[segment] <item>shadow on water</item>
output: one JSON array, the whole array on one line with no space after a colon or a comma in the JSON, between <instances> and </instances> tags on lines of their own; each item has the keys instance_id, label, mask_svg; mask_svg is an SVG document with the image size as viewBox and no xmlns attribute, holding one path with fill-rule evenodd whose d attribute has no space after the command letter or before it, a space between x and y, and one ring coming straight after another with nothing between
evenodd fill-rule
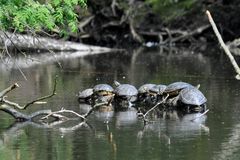
<instances>
[{"instance_id":1,"label":"shadow on water","mask_svg":"<svg viewBox=\"0 0 240 160\"><path fill-rule=\"evenodd\" d=\"M138 87L144 83L169 84L176 81L185 81L194 85L201 84L200 89L208 99L207 105L210 110L208 114L193 122L188 120L198 115L178 115L173 119L158 119L154 123L150 123L144 126L142 121L136 117L136 109L125 112L95 112L89 117L88 124L82 124L77 121L59 125L53 128L47 127L39 127L29 124L24 124L12 133L10 128L12 121L7 114L0 112L0 128L1 136L0 159L10 159L12 155L21 159L118 159L239 159L240 155L239 134L239 97L240 93L239 82L234 79L234 71L226 58L216 49L208 48L193 50L186 48L169 48L159 47L157 48L142 48L127 52L115 53L106 53L81 57L75 56L62 57L49 59L50 55L32 55L30 59L40 59L43 64L29 61L24 58L6 59L0 65L0 88L4 88L15 82L19 83L21 87L9 94L9 99L22 104L34 98L50 93L52 89L55 75L59 75L57 94L45 105L30 107L26 112L30 113L36 110L46 108L58 111L61 107L83 113L89 109L88 105L78 104L76 95L79 91L93 86L100 83L107 83L112 85L115 79L123 83L129 83ZM24 72L28 79L26 82L19 72L18 67ZM57 64L61 63L62 68Z\"/></svg>"}]
</instances>

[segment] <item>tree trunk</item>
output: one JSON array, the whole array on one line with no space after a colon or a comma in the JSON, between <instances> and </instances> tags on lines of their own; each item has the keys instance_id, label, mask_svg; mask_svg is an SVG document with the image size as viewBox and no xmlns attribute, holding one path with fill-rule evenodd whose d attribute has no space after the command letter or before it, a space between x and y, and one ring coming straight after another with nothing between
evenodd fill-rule
<instances>
[{"instance_id":1,"label":"tree trunk","mask_svg":"<svg viewBox=\"0 0 240 160\"><path fill-rule=\"evenodd\" d=\"M102 47L87 45L80 43L73 42L67 41L58 40L45 37L36 37L29 35L25 35L7 32L0 31L0 45L7 47L11 46L14 47L26 49L36 49L45 50L64 51L82 51L97 52L95 51L102 52L108 52L112 50L112 49L104 47Z\"/></svg>"}]
</instances>

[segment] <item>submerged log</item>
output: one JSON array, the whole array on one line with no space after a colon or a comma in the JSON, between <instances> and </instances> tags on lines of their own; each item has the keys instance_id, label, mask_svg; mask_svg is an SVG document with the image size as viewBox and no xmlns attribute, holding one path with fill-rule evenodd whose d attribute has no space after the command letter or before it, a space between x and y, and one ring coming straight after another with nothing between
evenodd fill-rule
<instances>
[{"instance_id":1,"label":"submerged log","mask_svg":"<svg viewBox=\"0 0 240 160\"><path fill-rule=\"evenodd\" d=\"M26 35L14 33L0 31L0 45L2 45L4 47L14 47L28 49L37 49L44 50L63 51L97 51L108 52L112 50L112 49L104 47L102 47L87 45L80 43L72 42L68 41L58 40L50 38L44 37L35 37L30 35Z\"/></svg>"}]
</instances>

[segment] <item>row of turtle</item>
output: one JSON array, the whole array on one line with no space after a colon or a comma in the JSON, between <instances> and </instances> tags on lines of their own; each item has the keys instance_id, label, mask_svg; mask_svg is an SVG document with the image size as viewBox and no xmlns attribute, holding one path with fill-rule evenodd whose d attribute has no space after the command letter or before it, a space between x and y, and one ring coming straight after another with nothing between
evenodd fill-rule
<instances>
[{"instance_id":1,"label":"row of turtle","mask_svg":"<svg viewBox=\"0 0 240 160\"><path fill-rule=\"evenodd\" d=\"M163 101L163 104L170 107L174 106L180 106L188 109L191 108L197 109L196 108L206 109L206 105L207 99L199 89L199 86L194 86L188 83L184 82L175 82L168 85L158 84L145 84L139 87L138 89L134 86L130 84L121 84L115 80L114 82L115 88L107 84L100 84L96 85L92 88L89 88L79 92L78 99L80 103L89 103L94 104L104 102L111 102L116 103L118 107L127 108L135 104L143 104L146 106L151 106L156 104L159 102Z\"/></svg>"}]
</instances>

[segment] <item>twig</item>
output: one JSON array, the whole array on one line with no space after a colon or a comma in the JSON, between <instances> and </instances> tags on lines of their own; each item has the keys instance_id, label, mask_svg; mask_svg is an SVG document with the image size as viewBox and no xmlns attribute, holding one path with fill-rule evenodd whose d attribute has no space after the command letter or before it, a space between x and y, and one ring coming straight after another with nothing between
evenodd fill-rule
<instances>
[{"instance_id":1,"label":"twig","mask_svg":"<svg viewBox=\"0 0 240 160\"><path fill-rule=\"evenodd\" d=\"M202 33L202 32L208 28L209 28L209 25L205 25L203 26L202 26L190 32L182 32L182 35L178 36L180 37L173 38L171 42L173 43L184 39L191 36Z\"/></svg>"},{"instance_id":2,"label":"twig","mask_svg":"<svg viewBox=\"0 0 240 160\"><path fill-rule=\"evenodd\" d=\"M56 95L57 78L57 77L56 75L55 80L54 87L52 93L52 94L42 97L36 99L28 103L23 106L21 106L18 104L17 103L6 100L4 96L2 99L2 102L6 104L17 108L21 110L23 110L27 108L29 106L42 100L50 98L55 95Z\"/></svg>"},{"instance_id":3,"label":"twig","mask_svg":"<svg viewBox=\"0 0 240 160\"><path fill-rule=\"evenodd\" d=\"M32 119L38 116L43 115L47 115L53 112L50 110L40 110L38 111L37 111L33 113L32 113L29 115L28 115L30 119ZM51 117L56 118L58 120L64 120L68 119L68 118L62 115L55 113L57 114L51 114Z\"/></svg>"},{"instance_id":4,"label":"twig","mask_svg":"<svg viewBox=\"0 0 240 160\"><path fill-rule=\"evenodd\" d=\"M79 26L78 27L83 34L85 32L83 28L89 24L95 17L96 16L91 16L79 22Z\"/></svg>"},{"instance_id":5,"label":"twig","mask_svg":"<svg viewBox=\"0 0 240 160\"><path fill-rule=\"evenodd\" d=\"M44 47L44 45L39 39L37 36L38 35L34 32L36 31L32 31L31 27L28 27L30 32L34 35L33 37L37 39L38 43ZM53 55L54 59L56 54L52 49L48 49L46 46L46 49ZM60 62L56 59L56 61L59 67L62 68L63 68Z\"/></svg>"},{"instance_id":6,"label":"twig","mask_svg":"<svg viewBox=\"0 0 240 160\"><path fill-rule=\"evenodd\" d=\"M153 110L159 105L166 101L166 100L169 96L168 94L163 100L159 102L145 113L144 115L143 113L144 123L148 122L148 120L146 118L147 114L151 112Z\"/></svg>"},{"instance_id":7,"label":"twig","mask_svg":"<svg viewBox=\"0 0 240 160\"><path fill-rule=\"evenodd\" d=\"M118 6L118 2L117 4L116 0L112 0L111 7L112 11L114 16L117 16L115 7Z\"/></svg>"},{"instance_id":8,"label":"twig","mask_svg":"<svg viewBox=\"0 0 240 160\"><path fill-rule=\"evenodd\" d=\"M47 119L51 116L57 114L58 115L60 113L71 113L77 116L78 117L79 117L84 120L86 119L84 116L77 113L71 110L67 110L62 108L60 111L51 112L47 115L41 118L41 120Z\"/></svg>"},{"instance_id":9,"label":"twig","mask_svg":"<svg viewBox=\"0 0 240 160\"><path fill-rule=\"evenodd\" d=\"M107 105L110 103L105 102L96 104L85 114L83 115L86 119L97 107L99 107L103 105Z\"/></svg>"},{"instance_id":10,"label":"twig","mask_svg":"<svg viewBox=\"0 0 240 160\"><path fill-rule=\"evenodd\" d=\"M25 80L27 80L27 78L23 71L21 69L17 63L16 65L19 71ZM12 58L11 54L9 53L7 45L7 41L6 40L4 44L5 46L5 50L7 54L9 57L10 58ZM11 39L11 37L10 37L4 32L3 32L5 35L9 40L10 42L11 40L11 42L15 47L15 45Z\"/></svg>"},{"instance_id":11,"label":"twig","mask_svg":"<svg viewBox=\"0 0 240 160\"><path fill-rule=\"evenodd\" d=\"M229 49L224 42L222 38L220 33L219 32L213 19L209 11L207 9L206 13L208 17L208 19L212 27L214 32L217 37L220 44L226 54L230 60L230 61L232 64L237 74L236 77L236 79L240 80L240 69L237 63L234 58Z\"/></svg>"},{"instance_id":12,"label":"twig","mask_svg":"<svg viewBox=\"0 0 240 160\"><path fill-rule=\"evenodd\" d=\"M134 40L140 43L143 43L143 39L139 36L134 27L133 20L129 18L129 20L130 30Z\"/></svg>"},{"instance_id":13,"label":"twig","mask_svg":"<svg viewBox=\"0 0 240 160\"><path fill-rule=\"evenodd\" d=\"M194 121L199 118L203 116L207 113L208 113L209 109L208 108L205 112L194 118L189 121Z\"/></svg>"},{"instance_id":14,"label":"twig","mask_svg":"<svg viewBox=\"0 0 240 160\"><path fill-rule=\"evenodd\" d=\"M0 98L2 98L9 92L14 89L19 87L20 86L16 83L12 85L0 92Z\"/></svg>"}]
</instances>

